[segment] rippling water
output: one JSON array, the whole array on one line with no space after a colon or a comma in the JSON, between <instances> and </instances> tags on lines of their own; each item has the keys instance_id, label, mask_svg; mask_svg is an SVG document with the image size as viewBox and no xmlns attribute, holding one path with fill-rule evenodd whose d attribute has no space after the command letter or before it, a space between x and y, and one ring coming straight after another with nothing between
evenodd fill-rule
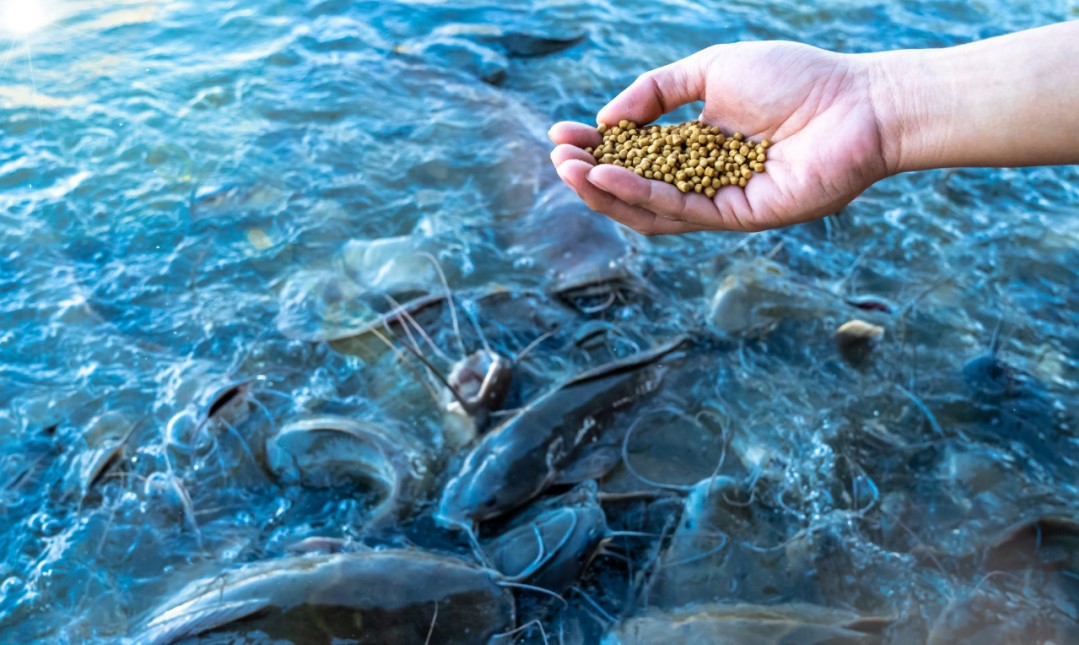
<instances>
[{"instance_id":1,"label":"rippling water","mask_svg":"<svg viewBox=\"0 0 1079 645\"><path fill-rule=\"evenodd\" d=\"M370 288L438 293L440 282L427 261L385 265L397 252L366 254L362 241L397 237L408 253L429 252L455 290L545 289L569 251L618 260L668 296L660 305L639 295L608 306L568 309L546 298L475 310L484 332L512 354L553 328L505 404L517 407L558 378L698 326L719 276L750 277L771 254L767 281L748 283L752 301L766 309L773 330L711 356L697 379L674 380L657 404L721 418L712 453L676 433L643 433L633 455L652 478L685 485L711 475L721 451L730 473L755 473L773 489L781 535L832 535L831 555L817 555L815 587L764 588L766 564L751 565L725 595L667 580L682 590L651 601L658 606L698 601L815 602L894 618L893 642L919 642L948 605L983 583L947 564L1017 521L1076 509L1076 414L1079 391L1079 176L1075 168L930 171L888 179L824 222L750 236L719 234L646 240L598 227L599 242L584 249L545 221L557 211L574 211L548 162L547 127L559 119L587 120L637 74L716 42L787 38L843 51L944 46L1079 16L1075 2L702 3L659 0L628 10L614 2L435 2L55 0L44 4L54 21L28 37L0 39L0 386L0 495L0 633L5 641L78 642L122 636L169 592L234 564L282 555L289 543L315 534L365 540L362 498L277 485L244 451L290 418L316 412L379 420L430 450L433 468L419 515L459 459L408 355L368 354L316 341L357 316L350 297ZM213 391L248 378L259 406L209 454L174 454L169 437L190 430ZM859 315L887 328L877 359L858 371L842 363L829 334L842 322ZM455 548L420 520L384 542ZM91 457L129 433L119 463L92 482ZM611 615L630 610L602 579L582 582ZM581 41L562 51L542 52L510 35ZM842 299L871 296L895 305L890 313L858 311ZM998 374L986 376L970 360L989 351L996 334ZM444 315L433 342L457 351ZM606 485L631 489L638 483L617 470ZM790 290L820 296L789 307ZM597 329L599 349L573 342ZM1000 378L1015 396L993 399ZM613 576L619 567L607 561L594 576ZM1052 604L1028 589L1029 606ZM597 639L597 618L581 633Z\"/></svg>"}]
</instances>

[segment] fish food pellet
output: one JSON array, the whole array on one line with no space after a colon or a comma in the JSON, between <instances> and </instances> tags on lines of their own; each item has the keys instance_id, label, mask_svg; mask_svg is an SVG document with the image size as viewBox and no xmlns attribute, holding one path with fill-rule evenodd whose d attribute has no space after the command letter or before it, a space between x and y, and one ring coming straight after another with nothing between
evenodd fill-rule
<instances>
[{"instance_id":1,"label":"fish food pellet","mask_svg":"<svg viewBox=\"0 0 1079 645\"><path fill-rule=\"evenodd\" d=\"M623 120L616 125L600 124L597 129L604 139L598 147L585 149L601 164L613 164L630 169L637 175L675 185L682 192L698 192L712 198L720 187L731 185L745 187L754 174L765 172L766 150L772 145L768 139L756 142L747 139L740 133L726 135L719 129L695 121L674 125L653 125L640 127L634 122Z\"/></svg>"}]
</instances>

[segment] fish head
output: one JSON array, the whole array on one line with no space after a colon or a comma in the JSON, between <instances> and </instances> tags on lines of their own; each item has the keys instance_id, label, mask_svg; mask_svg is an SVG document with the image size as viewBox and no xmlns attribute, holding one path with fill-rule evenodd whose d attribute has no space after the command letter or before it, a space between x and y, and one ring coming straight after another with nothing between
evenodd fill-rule
<instances>
[{"instance_id":1,"label":"fish head","mask_svg":"<svg viewBox=\"0 0 1079 645\"><path fill-rule=\"evenodd\" d=\"M480 350L464 358L453 367L448 379L456 394L453 400L448 403L447 408L452 412L470 416L484 415L499 408L507 396L512 380L512 364L508 359L490 350Z\"/></svg>"},{"instance_id":2,"label":"fish head","mask_svg":"<svg viewBox=\"0 0 1079 645\"><path fill-rule=\"evenodd\" d=\"M435 518L440 525L448 527L466 527L478 522L498 516L519 506L536 495L543 486L543 476L531 476L526 472L516 472L513 468L513 461L499 451L481 450L485 447L482 443L466 461L459 474L449 481L443 492Z\"/></svg>"},{"instance_id":3,"label":"fish head","mask_svg":"<svg viewBox=\"0 0 1079 645\"><path fill-rule=\"evenodd\" d=\"M968 361L962 368L962 376L968 387L976 396L989 401L1012 398L1019 392L1021 380L1017 371L1008 364L995 352L988 352Z\"/></svg>"}]
</instances>

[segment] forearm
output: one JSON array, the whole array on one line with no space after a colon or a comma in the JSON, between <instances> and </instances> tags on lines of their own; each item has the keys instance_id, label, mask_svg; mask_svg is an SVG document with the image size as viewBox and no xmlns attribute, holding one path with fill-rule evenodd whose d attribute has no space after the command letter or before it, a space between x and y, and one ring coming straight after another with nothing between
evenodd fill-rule
<instances>
[{"instance_id":1,"label":"forearm","mask_svg":"<svg viewBox=\"0 0 1079 645\"><path fill-rule=\"evenodd\" d=\"M932 168L966 166L1023 166L1079 163L1079 21L1071 21L945 49L893 51L862 55L870 81L871 98L879 121L883 151L890 173Z\"/></svg>"}]
</instances>

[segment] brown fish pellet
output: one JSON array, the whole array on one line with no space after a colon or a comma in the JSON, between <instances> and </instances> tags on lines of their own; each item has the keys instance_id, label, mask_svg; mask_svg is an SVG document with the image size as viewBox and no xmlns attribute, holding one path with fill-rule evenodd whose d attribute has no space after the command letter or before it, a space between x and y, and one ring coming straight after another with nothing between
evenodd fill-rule
<instances>
[{"instance_id":1,"label":"brown fish pellet","mask_svg":"<svg viewBox=\"0 0 1079 645\"><path fill-rule=\"evenodd\" d=\"M757 142L745 138L741 133L725 134L719 129L694 121L673 125L653 125L640 127L632 121L622 120L616 125L601 124L596 128L603 138L602 144L585 151L595 156L597 163L611 163L628 168L639 176L675 185L683 193L692 191L704 194L710 198L723 186L736 186L745 187L755 173L765 172L766 151L773 143L767 139Z\"/></svg>"}]
</instances>

